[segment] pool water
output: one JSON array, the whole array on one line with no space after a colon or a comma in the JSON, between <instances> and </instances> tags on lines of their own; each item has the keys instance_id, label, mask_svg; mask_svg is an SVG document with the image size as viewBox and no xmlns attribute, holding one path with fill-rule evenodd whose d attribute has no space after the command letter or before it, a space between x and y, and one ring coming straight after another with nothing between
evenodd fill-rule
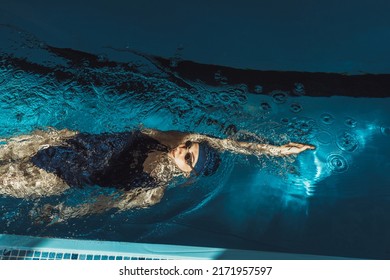
<instances>
[{"instance_id":1,"label":"pool water","mask_svg":"<svg viewBox=\"0 0 390 280\"><path fill-rule=\"evenodd\" d=\"M34 210L47 203L54 204L76 205L91 201L103 192L114 192L96 187L69 190L59 196L28 200L18 199L4 196L0 197L0 233L88 239L203 246L378 259L390 258L390 149L389 145L390 113L390 97L374 93L363 96L344 95L342 83L329 94L317 94L298 78L288 90L284 84L270 86L259 78L258 83L234 83L227 73L231 71L224 66L214 72L211 80L204 79L199 68L190 68L191 78L180 71L180 57L174 57L165 64L163 59L128 49L104 48L101 53L92 54L50 46L32 35L16 28L1 26L0 79L0 139L50 127L94 133L127 131L143 127L171 130L190 131L243 141L282 144L292 141L314 144L318 149L305 152L297 157L277 158L239 155L227 152L222 154L223 161L217 173L210 177L197 179L188 187L184 178L173 181L159 204L149 208L124 211L109 210L105 213L70 219L62 223L49 224L34 217ZM204 71L219 67L202 65ZM379 83L376 90L383 92L387 91ZM244 76L245 70L233 69ZM299 78L311 74L301 72Z\"/></svg>"}]
</instances>

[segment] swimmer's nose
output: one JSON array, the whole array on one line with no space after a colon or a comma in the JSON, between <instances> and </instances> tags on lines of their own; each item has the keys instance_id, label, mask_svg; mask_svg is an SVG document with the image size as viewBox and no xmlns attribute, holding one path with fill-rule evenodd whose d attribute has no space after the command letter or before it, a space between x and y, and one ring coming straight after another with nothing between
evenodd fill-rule
<instances>
[{"instance_id":1,"label":"swimmer's nose","mask_svg":"<svg viewBox=\"0 0 390 280\"><path fill-rule=\"evenodd\" d=\"M178 147L177 149L178 153L179 156L183 156L187 151L187 149L182 147Z\"/></svg>"}]
</instances>

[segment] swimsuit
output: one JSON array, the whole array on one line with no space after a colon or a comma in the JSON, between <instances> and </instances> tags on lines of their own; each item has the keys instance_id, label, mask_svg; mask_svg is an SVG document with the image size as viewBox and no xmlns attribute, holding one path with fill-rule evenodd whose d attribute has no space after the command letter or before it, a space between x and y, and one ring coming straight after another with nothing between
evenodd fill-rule
<instances>
[{"instance_id":1,"label":"swimsuit","mask_svg":"<svg viewBox=\"0 0 390 280\"><path fill-rule=\"evenodd\" d=\"M90 185L97 185L103 187L115 187L126 191L137 187L148 188L155 188L158 184L157 180L144 171L143 165L146 159L151 152L168 152L168 148L149 136L137 131L133 132L129 132L110 134L93 134L81 133L65 141L62 145L49 147L38 151L31 159L34 165L51 173L55 174L63 180L70 186L79 187Z\"/></svg>"}]
</instances>

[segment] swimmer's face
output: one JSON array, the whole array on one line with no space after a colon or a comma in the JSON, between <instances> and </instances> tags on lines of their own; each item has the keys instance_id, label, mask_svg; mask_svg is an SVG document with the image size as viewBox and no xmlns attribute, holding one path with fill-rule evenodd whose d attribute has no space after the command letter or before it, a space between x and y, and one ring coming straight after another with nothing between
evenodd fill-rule
<instances>
[{"instance_id":1,"label":"swimmer's face","mask_svg":"<svg viewBox=\"0 0 390 280\"><path fill-rule=\"evenodd\" d=\"M195 142L186 141L188 142L181 144L175 148L171 150L168 154L169 157L173 159L175 163L181 171L188 172L188 173L192 171L198 160L199 150L199 144Z\"/></svg>"}]
</instances>

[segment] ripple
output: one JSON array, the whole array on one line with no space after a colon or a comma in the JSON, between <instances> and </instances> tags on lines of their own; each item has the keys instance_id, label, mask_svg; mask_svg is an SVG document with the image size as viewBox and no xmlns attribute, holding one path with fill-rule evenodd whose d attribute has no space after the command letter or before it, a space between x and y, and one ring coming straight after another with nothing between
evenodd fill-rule
<instances>
[{"instance_id":1,"label":"ripple","mask_svg":"<svg viewBox=\"0 0 390 280\"><path fill-rule=\"evenodd\" d=\"M247 103L247 95L246 97L245 93L241 93L243 94L239 94L237 97L237 99L238 99L240 103L244 104Z\"/></svg>"},{"instance_id":2,"label":"ripple","mask_svg":"<svg viewBox=\"0 0 390 280\"><path fill-rule=\"evenodd\" d=\"M382 134L385 136L390 136L390 127L386 126L382 126L380 129Z\"/></svg>"},{"instance_id":3,"label":"ripple","mask_svg":"<svg viewBox=\"0 0 390 280\"><path fill-rule=\"evenodd\" d=\"M64 91L63 94L63 98L68 101L72 100L73 98L74 100L75 93L71 90L68 89Z\"/></svg>"},{"instance_id":4,"label":"ripple","mask_svg":"<svg viewBox=\"0 0 390 280\"><path fill-rule=\"evenodd\" d=\"M17 121L18 122L22 122L24 115L25 114L21 112L17 112L15 113L15 117Z\"/></svg>"},{"instance_id":5,"label":"ripple","mask_svg":"<svg viewBox=\"0 0 390 280\"><path fill-rule=\"evenodd\" d=\"M49 86L45 87L40 86L36 86L31 88L27 91L30 96L35 96L40 98L43 100L47 100L52 95L53 95L51 91L48 89L50 88Z\"/></svg>"},{"instance_id":6,"label":"ripple","mask_svg":"<svg viewBox=\"0 0 390 280\"><path fill-rule=\"evenodd\" d=\"M0 68L0 73L5 74L9 72L7 71L9 71L5 65L1 65Z\"/></svg>"},{"instance_id":7,"label":"ripple","mask_svg":"<svg viewBox=\"0 0 390 280\"><path fill-rule=\"evenodd\" d=\"M235 98L237 94L236 89L229 89L225 92L232 98ZM238 88L237 90L239 90Z\"/></svg>"},{"instance_id":8,"label":"ripple","mask_svg":"<svg viewBox=\"0 0 390 280\"><path fill-rule=\"evenodd\" d=\"M108 56L106 54L102 53L100 54L98 54L97 59L98 62L103 63L108 61Z\"/></svg>"},{"instance_id":9,"label":"ripple","mask_svg":"<svg viewBox=\"0 0 390 280\"><path fill-rule=\"evenodd\" d=\"M288 132L296 136L300 137L304 135L308 135L312 133L312 132L316 127L316 121L310 118L294 118L288 122Z\"/></svg>"},{"instance_id":10,"label":"ripple","mask_svg":"<svg viewBox=\"0 0 390 280\"><path fill-rule=\"evenodd\" d=\"M220 92L218 95L219 100L221 100L223 102L228 102L230 99L230 97L228 93L226 92Z\"/></svg>"},{"instance_id":11,"label":"ripple","mask_svg":"<svg viewBox=\"0 0 390 280\"><path fill-rule=\"evenodd\" d=\"M327 158L327 162L328 166L333 172L338 173L345 173L349 168L348 162L342 155L336 154L332 154Z\"/></svg>"},{"instance_id":12,"label":"ripple","mask_svg":"<svg viewBox=\"0 0 390 280\"><path fill-rule=\"evenodd\" d=\"M68 115L68 110L66 108L62 108L62 109L56 111L55 113L55 117L58 121L62 121L65 120Z\"/></svg>"},{"instance_id":13,"label":"ripple","mask_svg":"<svg viewBox=\"0 0 390 280\"><path fill-rule=\"evenodd\" d=\"M302 111L303 109L303 108L300 104L296 103L294 103L290 105L290 111L292 111L294 113L298 113Z\"/></svg>"},{"instance_id":14,"label":"ripple","mask_svg":"<svg viewBox=\"0 0 390 280\"><path fill-rule=\"evenodd\" d=\"M358 147L359 143L356 137L352 132L348 131L341 131L337 136L337 144L340 149L344 151L352 152L356 150Z\"/></svg>"},{"instance_id":15,"label":"ripple","mask_svg":"<svg viewBox=\"0 0 390 280\"><path fill-rule=\"evenodd\" d=\"M221 84L226 85L228 83L228 79L224 76L222 75L221 71L217 71L214 75L214 77L215 81L219 82Z\"/></svg>"},{"instance_id":16,"label":"ripple","mask_svg":"<svg viewBox=\"0 0 390 280\"><path fill-rule=\"evenodd\" d=\"M7 105L11 107L19 100L20 100L16 94L14 94L14 92L11 88L11 90L1 92L0 97L0 102L3 102L5 106L6 105Z\"/></svg>"},{"instance_id":17,"label":"ripple","mask_svg":"<svg viewBox=\"0 0 390 280\"><path fill-rule=\"evenodd\" d=\"M275 91L271 92L271 94L272 97L274 102L278 104L280 104L285 103L288 97L287 93L282 91Z\"/></svg>"},{"instance_id":18,"label":"ripple","mask_svg":"<svg viewBox=\"0 0 390 280\"><path fill-rule=\"evenodd\" d=\"M231 136L235 135L238 131L237 127L233 124L229 124L231 125L228 125L224 132L226 135Z\"/></svg>"},{"instance_id":19,"label":"ripple","mask_svg":"<svg viewBox=\"0 0 390 280\"><path fill-rule=\"evenodd\" d=\"M294 88L293 90L294 94L298 95L299 96L305 95L305 89L303 84L301 83L296 83L294 84Z\"/></svg>"},{"instance_id":20,"label":"ripple","mask_svg":"<svg viewBox=\"0 0 390 280\"><path fill-rule=\"evenodd\" d=\"M294 166L290 166L287 168L287 172L291 174L298 174L298 171L296 167Z\"/></svg>"},{"instance_id":21,"label":"ripple","mask_svg":"<svg viewBox=\"0 0 390 280\"><path fill-rule=\"evenodd\" d=\"M14 78L19 79L23 77L24 71L22 70L18 70L14 72L13 75Z\"/></svg>"},{"instance_id":22,"label":"ripple","mask_svg":"<svg viewBox=\"0 0 390 280\"><path fill-rule=\"evenodd\" d=\"M239 96L241 94L245 94L245 90L242 88L231 88L226 91L231 94L230 95L230 96L235 97Z\"/></svg>"},{"instance_id":23,"label":"ripple","mask_svg":"<svg viewBox=\"0 0 390 280\"><path fill-rule=\"evenodd\" d=\"M257 85L254 87L254 91L259 94L263 93L263 87L261 85Z\"/></svg>"},{"instance_id":24,"label":"ripple","mask_svg":"<svg viewBox=\"0 0 390 280\"><path fill-rule=\"evenodd\" d=\"M261 110L263 111L270 112L272 108L270 104L267 102L262 102L260 105Z\"/></svg>"},{"instance_id":25,"label":"ripple","mask_svg":"<svg viewBox=\"0 0 390 280\"><path fill-rule=\"evenodd\" d=\"M355 119L348 117L350 118L347 118L344 122L345 125L349 127L353 128L357 126L357 121Z\"/></svg>"},{"instance_id":26,"label":"ripple","mask_svg":"<svg viewBox=\"0 0 390 280\"><path fill-rule=\"evenodd\" d=\"M320 143L324 144L328 144L332 142L332 136L329 132L325 131L321 131L316 134L316 138Z\"/></svg>"},{"instance_id":27,"label":"ripple","mask_svg":"<svg viewBox=\"0 0 390 280\"><path fill-rule=\"evenodd\" d=\"M334 118L331 114L327 113L325 113L321 115L321 121L325 124L329 125L333 123L334 122Z\"/></svg>"},{"instance_id":28,"label":"ripple","mask_svg":"<svg viewBox=\"0 0 390 280\"><path fill-rule=\"evenodd\" d=\"M171 68L177 68L179 64L180 60L180 58L176 57L172 57L170 60L170 64L169 64Z\"/></svg>"},{"instance_id":29,"label":"ripple","mask_svg":"<svg viewBox=\"0 0 390 280\"><path fill-rule=\"evenodd\" d=\"M282 118L281 121L281 123L286 124L290 123L289 122L289 119L287 118Z\"/></svg>"},{"instance_id":30,"label":"ripple","mask_svg":"<svg viewBox=\"0 0 390 280\"><path fill-rule=\"evenodd\" d=\"M37 122L38 126L43 126L43 127L47 126L50 122L52 114L50 110L46 109L39 109L41 110L37 110L36 115L37 113Z\"/></svg>"},{"instance_id":31,"label":"ripple","mask_svg":"<svg viewBox=\"0 0 390 280\"><path fill-rule=\"evenodd\" d=\"M233 88L226 91L226 92L231 98L236 100L240 103L243 104L247 102L247 97L245 93L245 90L241 88ZM245 87L243 86L242 86L243 88Z\"/></svg>"},{"instance_id":32,"label":"ripple","mask_svg":"<svg viewBox=\"0 0 390 280\"><path fill-rule=\"evenodd\" d=\"M91 64L89 60L87 59L83 59L81 62L82 66L85 67L90 67L90 63Z\"/></svg>"},{"instance_id":33,"label":"ripple","mask_svg":"<svg viewBox=\"0 0 390 280\"><path fill-rule=\"evenodd\" d=\"M232 101L231 101L228 107L229 109L234 110L236 111L240 109L240 103L238 101L234 100Z\"/></svg>"}]
</instances>

